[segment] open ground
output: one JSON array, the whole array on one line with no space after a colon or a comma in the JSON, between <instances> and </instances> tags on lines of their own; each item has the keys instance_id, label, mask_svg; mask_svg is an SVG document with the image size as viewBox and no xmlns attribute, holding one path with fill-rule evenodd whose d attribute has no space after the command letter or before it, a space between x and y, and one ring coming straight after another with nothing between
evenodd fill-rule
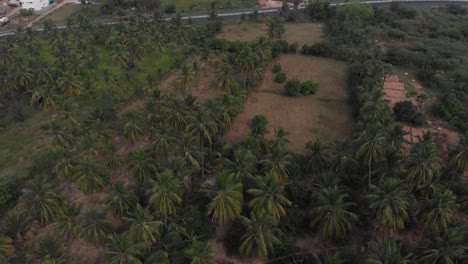
<instances>
[{"instance_id":1,"label":"open ground","mask_svg":"<svg viewBox=\"0 0 468 264\"><path fill-rule=\"evenodd\" d=\"M286 31L282 38L286 40L290 43L296 42L301 46L305 44L310 45L319 42L323 34L323 25L319 23L294 23L290 24L285 24ZM227 25L223 26L222 32L217 36L231 41L252 41L256 39L261 36L266 36L266 30L267 28L265 24L239 24L235 25Z\"/></svg>"},{"instance_id":2,"label":"open ground","mask_svg":"<svg viewBox=\"0 0 468 264\"><path fill-rule=\"evenodd\" d=\"M347 84L347 67L345 63L323 58L309 57L293 54L281 55L274 63L280 63L289 79L295 78L301 81L312 80L319 83L320 88L316 95L311 96L295 98L282 95L283 86L274 82L272 71L268 69L263 80L257 89L250 94L244 111L233 122L225 137L229 142L238 142L250 132L249 122L256 115L264 115L268 118L271 137L275 128L282 128L289 132L289 150L300 152L304 149L305 142L316 138L328 142L335 139L348 136L351 132L352 117L350 104L348 103Z\"/></svg>"}]
</instances>

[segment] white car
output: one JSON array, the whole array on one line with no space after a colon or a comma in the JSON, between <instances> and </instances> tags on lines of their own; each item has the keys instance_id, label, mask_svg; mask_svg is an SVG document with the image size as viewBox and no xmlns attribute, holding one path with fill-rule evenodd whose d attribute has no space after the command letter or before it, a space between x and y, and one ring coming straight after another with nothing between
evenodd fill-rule
<instances>
[{"instance_id":1,"label":"white car","mask_svg":"<svg viewBox=\"0 0 468 264\"><path fill-rule=\"evenodd\" d=\"M1 18L0 19L0 25L4 25L8 23L9 21L8 17L3 17Z\"/></svg>"}]
</instances>

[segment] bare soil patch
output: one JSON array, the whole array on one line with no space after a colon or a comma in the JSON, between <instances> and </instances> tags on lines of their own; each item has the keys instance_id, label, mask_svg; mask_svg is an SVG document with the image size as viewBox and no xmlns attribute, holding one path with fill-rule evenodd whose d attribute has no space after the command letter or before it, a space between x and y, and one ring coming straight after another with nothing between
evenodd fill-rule
<instances>
[{"instance_id":1,"label":"bare soil patch","mask_svg":"<svg viewBox=\"0 0 468 264\"><path fill-rule=\"evenodd\" d=\"M406 124L404 128L409 134L405 136L405 140L411 143L415 143L418 141L418 137L422 137L424 132L431 131L433 134L443 161L448 154L449 146L458 144L460 137L459 133L449 128L449 124L445 121L428 115L427 121L427 125L423 127L413 127ZM409 86L405 85L404 81L402 81L408 77L404 76L393 75L386 77L384 86L385 98L391 108L398 102L408 100L414 103L413 104L418 105L417 98L418 94L422 93L424 89L419 83L414 80L409 81ZM434 102L428 101L423 103L421 109L423 111L430 108L429 106ZM414 93L410 93L408 89L411 89Z\"/></svg>"},{"instance_id":2,"label":"bare soil patch","mask_svg":"<svg viewBox=\"0 0 468 264\"><path fill-rule=\"evenodd\" d=\"M282 38L291 43L297 42L301 46L305 44L311 45L320 41L323 35L323 24L319 23L289 23L285 25L286 27L286 31ZM235 25L225 25L218 37L232 41L252 41L262 36L266 36L266 32L267 28L265 24L239 24Z\"/></svg>"},{"instance_id":3,"label":"bare soil patch","mask_svg":"<svg viewBox=\"0 0 468 264\"><path fill-rule=\"evenodd\" d=\"M217 69L216 64L209 63L207 62L203 62L203 70L194 78L192 88L189 92L194 96L198 98L198 102L202 103L209 99L214 98L224 93L222 90L218 88L216 83ZM175 71L161 83L161 91L168 93L174 93L183 95L184 93L183 89L180 87L178 77L179 79L179 71Z\"/></svg>"},{"instance_id":4,"label":"bare soil patch","mask_svg":"<svg viewBox=\"0 0 468 264\"><path fill-rule=\"evenodd\" d=\"M250 131L249 124L254 115L264 115L268 118L270 132L268 137L274 136L274 129L281 127L290 133L288 138L290 142L289 149L298 152L302 152L307 141L318 138L322 141L328 142L338 138L347 137L351 132L352 119L351 112L351 107L348 102L347 83L347 67L345 63L323 58L288 54L278 58L275 63L280 63L289 80L295 78L301 81L312 80L319 83L320 88L316 95L296 98L283 96L283 85L274 82L271 69L267 69L264 80L259 85L257 89L250 94L244 110L233 122L230 128L224 136L227 141L236 142L241 141Z\"/></svg>"},{"instance_id":5,"label":"bare soil patch","mask_svg":"<svg viewBox=\"0 0 468 264\"><path fill-rule=\"evenodd\" d=\"M264 263L264 262L258 259L248 259L250 260L244 259L234 258L227 256L227 255L226 251L221 242L217 242L215 239L211 239L207 241L207 244L215 254L215 259L217 263L221 263L226 262L234 264L242 264L247 263L256 264L260 264Z\"/></svg>"}]
</instances>

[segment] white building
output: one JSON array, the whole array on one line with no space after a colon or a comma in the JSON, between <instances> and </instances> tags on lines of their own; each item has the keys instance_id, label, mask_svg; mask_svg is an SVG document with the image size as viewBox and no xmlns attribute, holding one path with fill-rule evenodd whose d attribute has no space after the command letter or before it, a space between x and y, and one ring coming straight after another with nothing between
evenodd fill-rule
<instances>
[{"instance_id":1,"label":"white building","mask_svg":"<svg viewBox=\"0 0 468 264\"><path fill-rule=\"evenodd\" d=\"M48 6L49 4L49 0L23 0L21 1L22 5L22 8L27 9L32 9L35 11L39 11Z\"/></svg>"}]
</instances>

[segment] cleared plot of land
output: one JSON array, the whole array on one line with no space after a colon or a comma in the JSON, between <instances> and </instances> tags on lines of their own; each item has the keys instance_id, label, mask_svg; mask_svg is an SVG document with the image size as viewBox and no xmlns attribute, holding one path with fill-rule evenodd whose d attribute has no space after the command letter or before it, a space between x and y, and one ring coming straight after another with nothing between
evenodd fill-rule
<instances>
[{"instance_id":1,"label":"cleared plot of land","mask_svg":"<svg viewBox=\"0 0 468 264\"><path fill-rule=\"evenodd\" d=\"M351 132L352 119L351 112L351 107L348 102L347 85L347 64L329 59L290 54L281 56L276 62L281 64L289 79L295 78L301 81L311 80L319 82L320 88L316 95L296 98L283 96L283 86L274 82L271 70L267 70L264 79L256 90L252 92L248 99L244 112L237 117L225 135L226 140L233 142L241 141L250 131L249 124L254 115L265 115L269 121L270 136L273 136L274 128L282 127L290 133L289 138L290 142L289 149L298 152L303 151L305 143L316 138L328 142L335 139L348 136Z\"/></svg>"},{"instance_id":2,"label":"cleared plot of land","mask_svg":"<svg viewBox=\"0 0 468 264\"><path fill-rule=\"evenodd\" d=\"M311 45L320 41L323 34L323 25L319 23L296 23L292 24L286 24L286 31L283 37L286 40L290 43L296 42L301 46L305 44ZM227 25L223 26L222 32L217 37L233 41L251 41L256 39L261 36L266 36L266 30L267 28L265 24L239 24L235 25Z\"/></svg>"}]
</instances>

